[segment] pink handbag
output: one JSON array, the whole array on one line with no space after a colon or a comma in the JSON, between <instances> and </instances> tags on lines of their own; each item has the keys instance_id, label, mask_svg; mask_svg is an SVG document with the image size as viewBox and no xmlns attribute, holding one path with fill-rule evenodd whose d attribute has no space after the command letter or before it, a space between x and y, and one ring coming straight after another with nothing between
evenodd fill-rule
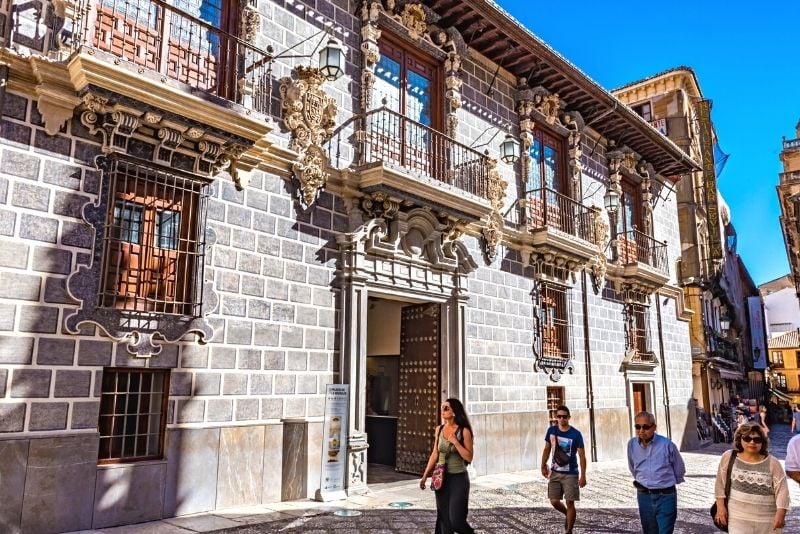
<instances>
[{"instance_id":1,"label":"pink handbag","mask_svg":"<svg viewBox=\"0 0 800 534\"><path fill-rule=\"evenodd\" d=\"M445 479L447 463L437 463L435 466L431 476L431 486L434 491L439 490L443 487Z\"/></svg>"}]
</instances>

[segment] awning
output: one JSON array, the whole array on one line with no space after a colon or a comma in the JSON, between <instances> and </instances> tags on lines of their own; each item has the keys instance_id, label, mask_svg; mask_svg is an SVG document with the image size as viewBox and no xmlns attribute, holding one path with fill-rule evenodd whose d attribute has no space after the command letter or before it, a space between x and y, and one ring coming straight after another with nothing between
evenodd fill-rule
<instances>
[{"instance_id":1,"label":"awning","mask_svg":"<svg viewBox=\"0 0 800 534\"><path fill-rule=\"evenodd\" d=\"M792 397L778 390L773 389L769 392L779 399L792 403L793 401Z\"/></svg>"},{"instance_id":2,"label":"awning","mask_svg":"<svg viewBox=\"0 0 800 534\"><path fill-rule=\"evenodd\" d=\"M739 372L720 368L718 366L717 370L720 374L720 378L730 380L742 381L744 378L743 374Z\"/></svg>"}]
</instances>

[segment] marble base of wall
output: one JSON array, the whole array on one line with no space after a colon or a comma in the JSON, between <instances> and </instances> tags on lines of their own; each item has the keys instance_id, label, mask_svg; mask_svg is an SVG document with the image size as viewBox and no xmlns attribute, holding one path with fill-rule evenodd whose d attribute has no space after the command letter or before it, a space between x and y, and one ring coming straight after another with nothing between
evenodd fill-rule
<instances>
[{"instance_id":1,"label":"marble base of wall","mask_svg":"<svg viewBox=\"0 0 800 534\"><path fill-rule=\"evenodd\" d=\"M281 423L240 427L167 429L164 460L97 466L98 434L0 440L0 523L3 534L44 534L124 525L236 506L254 505L313 496L319 485L322 423L293 420L290 425Z\"/></svg>"}]
</instances>

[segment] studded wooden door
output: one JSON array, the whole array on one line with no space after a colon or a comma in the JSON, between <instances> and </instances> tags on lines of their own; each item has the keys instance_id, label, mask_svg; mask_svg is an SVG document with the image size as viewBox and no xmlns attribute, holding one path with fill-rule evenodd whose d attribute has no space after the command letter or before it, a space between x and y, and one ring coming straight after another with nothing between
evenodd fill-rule
<instances>
[{"instance_id":1,"label":"studded wooden door","mask_svg":"<svg viewBox=\"0 0 800 534\"><path fill-rule=\"evenodd\" d=\"M404 307L401 314L401 322L399 411L397 441L397 457L396 470L420 475L424 470L431 450L433 431L439 421L439 304L423 304Z\"/></svg>"}]
</instances>

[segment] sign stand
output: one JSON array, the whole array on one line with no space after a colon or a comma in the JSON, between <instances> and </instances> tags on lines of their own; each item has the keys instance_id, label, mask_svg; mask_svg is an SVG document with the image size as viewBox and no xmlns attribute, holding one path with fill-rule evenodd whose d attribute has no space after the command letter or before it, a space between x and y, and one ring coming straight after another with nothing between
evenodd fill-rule
<instances>
[{"instance_id":1,"label":"sign stand","mask_svg":"<svg viewBox=\"0 0 800 534\"><path fill-rule=\"evenodd\" d=\"M316 492L315 500L324 502L347 499L344 485L345 469L348 455L347 450L349 390L349 384L327 384L324 415L320 489Z\"/></svg>"}]
</instances>

